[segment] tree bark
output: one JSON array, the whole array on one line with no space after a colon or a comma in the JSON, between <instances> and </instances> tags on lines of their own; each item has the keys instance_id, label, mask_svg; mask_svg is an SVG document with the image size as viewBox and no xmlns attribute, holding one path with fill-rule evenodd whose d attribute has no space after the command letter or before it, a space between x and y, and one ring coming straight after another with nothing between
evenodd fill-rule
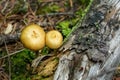
<instances>
[{"instance_id":1,"label":"tree bark","mask_svg":"<svg viewBox=\"0 0 120 80\"><path fill-rule=\"evenodd\" d=\"M82 22L73 32L70 36L68 40L60 49L61 50L63 50L64 55L60 58L58 66L56 71L54 75L54 80L112 80L113 74L120 62L120 19L120 1L118 0L94 0L89 11L85 17Z\"/></svg>"}]
</instances>

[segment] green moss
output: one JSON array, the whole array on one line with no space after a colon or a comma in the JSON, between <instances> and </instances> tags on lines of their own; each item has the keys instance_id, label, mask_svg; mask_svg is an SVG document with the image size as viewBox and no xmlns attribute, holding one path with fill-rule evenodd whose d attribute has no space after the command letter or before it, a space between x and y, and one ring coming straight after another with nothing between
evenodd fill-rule
<instances>
[{"instance_id":1,"label":"green moss","mask_svg":"<svg viewBox=\"0 0 120 80\"><path fill-rule=\"evenodd\" d=\"M12 56L11 58L11 62L12 66L11 64L12 69L11 72L12 76L12 80L30 80L30 76L29 78L30 74L30 71L27 70L27 64L29 64L30 65L32 61L36 56L34 52L30 52L32 51L25 49L27 50L21 51L23 52L17 53L17 54ZM8 66L6 65L7 70L8 68Z\"/></svg>"},{"instance_id":2,"label":"green moss","mask_svg":"<svg viewBox=\"0 0 120 80\"><path fill-rule=\"evenodd\" d=\"M41 54L46 55L49 53L50 49L51 48L45 47L44 47L41 52Z\"/></svg>"}]
</instances>

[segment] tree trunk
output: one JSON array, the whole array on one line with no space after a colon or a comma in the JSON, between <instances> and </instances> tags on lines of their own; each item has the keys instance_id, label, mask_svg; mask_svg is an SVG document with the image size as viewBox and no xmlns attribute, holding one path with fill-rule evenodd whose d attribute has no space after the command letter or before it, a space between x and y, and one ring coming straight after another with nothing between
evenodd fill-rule
<instances>
[{"instance_id":1,"label":"tree trunk","mask_svg":"<svg viewBox=\"0 0 120 80\"><path fill-rule=\"evenodd\" d=\"M58 66L54 76L54 80L112 80L113 74L120 62L120 25L120 1L118 0L94 0L89 11L83 20L80 26L79 24L77 28L71 34L67 42L62 46L60 50L63 50L64 55L60 58Z\"/></svg>"}]
</instances>

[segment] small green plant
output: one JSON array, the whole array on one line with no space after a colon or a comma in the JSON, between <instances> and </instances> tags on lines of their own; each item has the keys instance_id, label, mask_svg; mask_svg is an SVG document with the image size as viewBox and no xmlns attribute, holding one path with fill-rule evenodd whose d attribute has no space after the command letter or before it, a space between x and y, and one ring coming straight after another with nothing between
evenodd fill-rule
<instances>
[{"instance_id":1,"label":"small green plant","mask_svg":"<svg viewBox=\"0 0 120 80\"><path fill-rule=\"evenodd\" d=\"M62 21L64 22L60 22L57 27L58 28L60 28L62 32L63 36L67 36L71 31L70 27L69 29L70 22L68 21Z\"/></svg>"},{"instance_id":2,"label":"small green plant","mask_svg":"<svg viewBox=\"0 0 120 80\"><path fill-rule=\"evenodd\" d=\"M64 37L66 37L72 30L72 29L75 25L78 20L78 18L75 18L69 21L67 20L61 22L57 25L57 29L58 27L61 31Z\"/></svg>"}]
</instances>

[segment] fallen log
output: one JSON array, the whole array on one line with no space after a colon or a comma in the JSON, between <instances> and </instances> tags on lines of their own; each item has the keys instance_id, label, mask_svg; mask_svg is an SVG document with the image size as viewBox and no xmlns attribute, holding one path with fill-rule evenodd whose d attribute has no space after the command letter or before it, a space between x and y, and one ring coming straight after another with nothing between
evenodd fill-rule
<instances>
[{"instance_id":1,"label":"fallen log","mask_svg":"<svg viewBox=\"0 0 120 80\"><path fill-rule=\"evenodd\" d=\"M112 80L113 75L116 69L120 62L120 19L120 1L118 0L94 0L87 14L83 20L81 24L79 23L78 27L72 32L68 40L60 49L61 50L65 50L63 51L64 55L60 58L59 63L57 69L54 75L54 80Z\"/></svg>"}]
</instances>

